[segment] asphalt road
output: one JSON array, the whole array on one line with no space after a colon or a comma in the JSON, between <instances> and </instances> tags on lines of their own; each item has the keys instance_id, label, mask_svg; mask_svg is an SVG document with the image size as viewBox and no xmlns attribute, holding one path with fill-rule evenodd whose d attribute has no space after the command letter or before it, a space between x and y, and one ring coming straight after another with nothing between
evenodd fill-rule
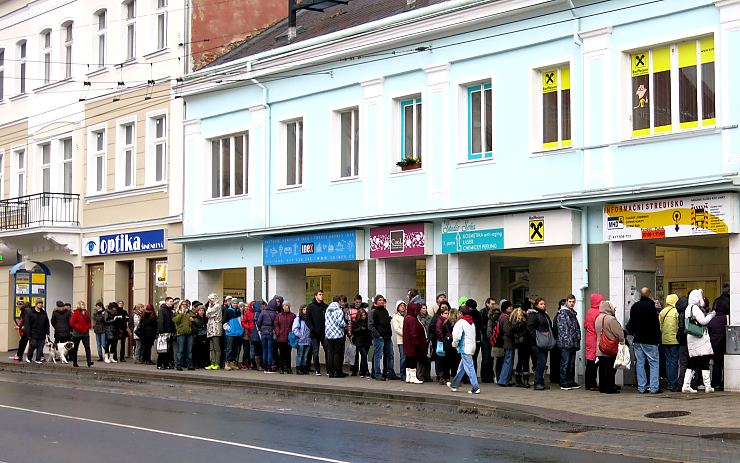
<instances>
[{"instance_id":1,"label":"asphalt road","mask_svg":"<svg viewBox=\"0 0 740 463\"><path fill-rule=\"evenodd\" d=\"M7 463L131 461L182 462L198 461L287 462L335 461L360 462L417 462L444 461L467 462L629 462L653 461L554 446L515 443L503 440L461 436L443 432L423 431L373 424L219 406L180 400L143 397L42 385L0 382L0 460ZM429 427L443 430L444 422Z\"/></svg>"}]
</instances>

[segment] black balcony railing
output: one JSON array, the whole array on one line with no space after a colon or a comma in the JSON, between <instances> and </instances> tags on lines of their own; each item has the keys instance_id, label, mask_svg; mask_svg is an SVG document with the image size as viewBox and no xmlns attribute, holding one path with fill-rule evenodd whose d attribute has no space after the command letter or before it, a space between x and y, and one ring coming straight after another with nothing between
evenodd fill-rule
<instances>
[{"instance_id":1,"label":"black balcony railing","mask_svg":"<svg viewBox=\"0 0 740 463\"><path fill-rule=\"evenodd\" d=\"M57 193L39 193L4 200L0 200L0 231L15 230L38 226L62 225L73 226L79 226L78 216L79 194Z\"/></svg>"}]
</instances>

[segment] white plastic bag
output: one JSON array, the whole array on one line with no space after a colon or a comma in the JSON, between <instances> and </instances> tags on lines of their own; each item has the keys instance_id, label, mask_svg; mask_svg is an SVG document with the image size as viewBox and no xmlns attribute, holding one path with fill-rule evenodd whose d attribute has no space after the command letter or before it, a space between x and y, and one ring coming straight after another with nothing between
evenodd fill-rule
<instances>
[{"instance_id":1,"label":"white plastic bag","mask_svg":"<svg viewBox=\"0 0 740 463\"><path fill-rule=\"evenodd\" d=\"M631 367L631 358L629 348L626 344L620 344L616 359L615 358L614 369L622 369L629 370Z\"/></svg>"},{"instance_id":2,"label":"white plastic bag","mask_svg":"<svg viewBox=\"0 0 740 463\"><path fill-rule=\"evenodd\" d=\"M352 342L347 342L345 345L344 360L344 364L354 365L356 351L356 347Z\"/></svg>"}]
</instances>

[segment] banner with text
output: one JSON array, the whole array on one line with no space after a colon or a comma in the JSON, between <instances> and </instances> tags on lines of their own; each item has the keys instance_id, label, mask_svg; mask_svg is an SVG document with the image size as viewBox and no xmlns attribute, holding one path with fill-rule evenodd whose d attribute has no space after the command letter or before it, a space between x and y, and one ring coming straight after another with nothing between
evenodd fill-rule
<instances>
[{"instance_id":1,"label":"banner with text","mask_svg":"<svg viewBox=\"0 0 740 463\"><path fill-rule=\"evenodd\" d=\"M412 256L420 256L433 254L432 240L432 225L423 223L412 223L374 228L370 230L370 258L382 258Z\"/></svg>"}]
</instances>

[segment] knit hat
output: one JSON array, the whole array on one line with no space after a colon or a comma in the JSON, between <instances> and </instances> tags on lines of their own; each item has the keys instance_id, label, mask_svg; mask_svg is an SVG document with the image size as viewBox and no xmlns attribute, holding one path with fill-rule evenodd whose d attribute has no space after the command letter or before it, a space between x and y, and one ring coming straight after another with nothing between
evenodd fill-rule
<instances>
[{"instance_id":1,"label":"knit hat","mask_svg":"<svg viewBox=\"0 0 740 463\"><path fill-rule=\"evenodd\" d=\"M465 303L465 306L469 307L472 310L476 310L477 308L477 303L475 300L471 299L467 299Z\"/></svg>"},{"instance_id":2,"label":"knit hat","mask_svg":"<svg viewBox=\"0 0 740 463\"><path fill-rule=\"evenodd\" d=\"M512 306L512 304L510 301L503 299L502 298L502 302L500 304L500 308L502 312L502 313Z\"/></svg>"},{"instance_id":3,"label":"knit hat","mask_svg":"<svg viewBox=\"0 0 740 463\"><path fill-rule=\"evenodd\" d=\"M460 307L464 304L465 304L468 299L466 296L461 296L458 301L458 307Z\"/></svg>"}]
</instances>

